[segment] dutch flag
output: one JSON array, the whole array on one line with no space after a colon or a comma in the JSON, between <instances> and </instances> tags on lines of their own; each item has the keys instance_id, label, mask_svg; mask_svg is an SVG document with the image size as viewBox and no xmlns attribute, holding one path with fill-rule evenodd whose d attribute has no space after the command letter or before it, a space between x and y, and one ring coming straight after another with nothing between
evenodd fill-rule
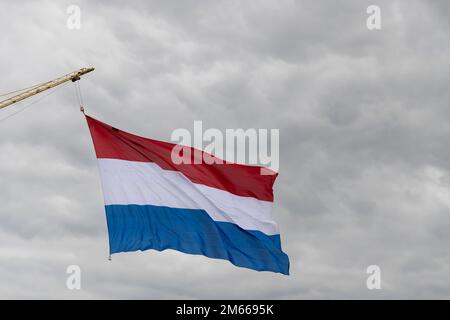
<instances>
[{"instance_id":1,"label":"dutch flag","mask_svg":"<svg viewBox=\"0 0 450 320\"><path fill-rule=\"evenodd\" d=\"M173 164L171 157L171 153L176 144L144 138L117 129L88 116L86 116L96 153L104 197L109 237L110 254L132 251L154 249L160 251L167 249L172 249L191 254L200 254L208 257L228 260L235 265L260 271L271 271L289 275L289 260L287 255L282 251L278 226L272 218L273 194L272 188L277 175L261 175L261 167L231 163L219 164Z\"/></svg>"}]
</instances>

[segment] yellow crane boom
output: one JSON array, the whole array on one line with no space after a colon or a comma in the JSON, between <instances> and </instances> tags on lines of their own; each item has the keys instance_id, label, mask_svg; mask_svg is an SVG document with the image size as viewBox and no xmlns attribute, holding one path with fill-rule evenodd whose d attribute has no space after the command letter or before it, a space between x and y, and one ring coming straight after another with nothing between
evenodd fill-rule
<instances>
[{"instance_id":1,"label":"yellow crane boom","mask_svg":"<svg viewBox=\"0 0 450 320\"><path fill-rule=\"evenodd\" d=\"M83 68L66 75L50 81L43 83L37 85L25 90L18 94L2 101L0 101L0 110L10 105L47 90L57 86L68 81L74 82L80 80L81 76L90 72L96 68Z\"/></svg>"}]
</instances>

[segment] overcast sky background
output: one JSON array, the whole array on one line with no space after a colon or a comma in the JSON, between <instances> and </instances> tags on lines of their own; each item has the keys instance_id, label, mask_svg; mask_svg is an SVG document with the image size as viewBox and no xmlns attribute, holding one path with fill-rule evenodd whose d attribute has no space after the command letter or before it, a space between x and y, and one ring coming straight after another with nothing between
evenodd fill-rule
<instances>
[{"instance_id":1,"label":"overcast sky background","mask_svg":"<svg viewBox=\"0 0 450 320\"><path fill-rule=\"evenodd\" d=\"M302 1L298 0L210 1L10 1L0 0L0 28L2 36L0 55L0 94L57 77L82 67L94 66L97 70L80 81L87 113L120 129L166 141L175 128L193 128L193 120L203 120L204 128L280 128L280 174L276 182L274 217L279 222L283 248L291 260L291 276L237 268L226 261L168 251L153 251L117 254L108 262L108 241L102 193L91 138L75 99L73 84L68 84L14 117L3 119L37 99L30 99L0 113L0 298L146 298L325 299L344 298L450 298L450 64L450 2L445 0L361 1ZM366 27L366 7L372 3L381 6L382 31L369 31ZM82 268L82 291L71 291L66 288L66 268L73 263ZM382 272L382 290L366 289L366 266L378 264ZM66 23L68 4L81 6L82 30L68 30Z\"/></svg>"}]
</instances>

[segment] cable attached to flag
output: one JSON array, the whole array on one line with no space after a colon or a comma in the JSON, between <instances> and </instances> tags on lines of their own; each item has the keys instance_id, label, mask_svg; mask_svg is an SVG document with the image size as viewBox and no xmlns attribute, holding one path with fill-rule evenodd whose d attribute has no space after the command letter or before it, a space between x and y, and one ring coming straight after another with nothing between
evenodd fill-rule
<instances>
[{"instance_id":1,"label":"cable attached to flag","mask_svg":"<svg viewBox=\"0 0 450 320\"><path fill-rule=\"evenodd\" d=\"M85 111L83 99L81 87L79 83L79 81L75 81L77 82L74 82L74 90L78 105L79 105L80 109L80 110L84 115L85 113Z\"/></svg>"}]
</instances>

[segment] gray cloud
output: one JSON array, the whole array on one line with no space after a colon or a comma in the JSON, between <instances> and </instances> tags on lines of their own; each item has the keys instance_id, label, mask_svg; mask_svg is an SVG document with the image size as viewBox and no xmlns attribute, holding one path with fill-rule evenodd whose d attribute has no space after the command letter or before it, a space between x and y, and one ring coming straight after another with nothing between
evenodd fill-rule
<instances>
[{"instance_id":1,"label":"gray cloud","mask_svg":"<svg viewBox=\"0 0 450 320\"><path fill-rule=\"evenodd\" d=\"M100 185L90 136L77 105L71 83L22 112L2 122L3 118L25 106L28 101L0 113L0 298L297 298L450 298L450 261L449 246L450 172L448 147L449 64L448 1L380 1L384 29L370 32L365 27L366 9L372 1L155 1L135 1L126 5L121 1L76 1L82 10L82 30L66 29L66 7L73 2L1 1L0 24L2 32L0 93L37 83L85 66L95 66L97 70L80 81L87 113L117 127L145 136L168 141L173 128L193 128L193 120L204 120L204 126L222 128L280 128L281 172L276 184L275 216L280 225L283 247L291 259L291 277L234 268L229 262L170 251L118 254L109 263L106 224ZM70 264L79 264L83 272L82 291L67 291L65 269ZM381 266L383 290L366 290L366 268L373 263Z\"/></svg>"}]
</instances>

